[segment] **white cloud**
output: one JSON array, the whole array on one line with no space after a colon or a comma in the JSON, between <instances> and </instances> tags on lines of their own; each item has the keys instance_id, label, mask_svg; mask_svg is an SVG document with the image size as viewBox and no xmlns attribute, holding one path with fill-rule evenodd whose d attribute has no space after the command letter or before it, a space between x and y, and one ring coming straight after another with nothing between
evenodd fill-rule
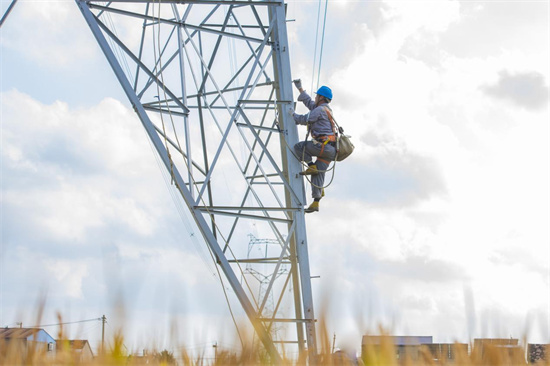
<instances>
[{"instance_id":1,"label":"white cloud","mask_svg":"<svg viewBox=\"0 0 550 366\"><path fill-rule=\"evenodd\" d=\"M136 117L118 102L108 99L90 110L70 110L66 104L60 102L44 105L23 94L14 91L2 95L6 103L3 109L3 143L6 152L3 156L4 165L12 174L5 182L4 200L10 207L28 212L27 219L41 226L54 237L84 239L90 230L105 227L112 222L116 222L142 235L151 235L158 224L154 213L160 209L155 202L159 197L149 190L150 184L159 180L145 180L140 177L144 175L160 178L150 149ZM111 178L104 178L107 171Z\"/></svg>"},{"instance_id":2,"label":"white cloud","mask_svg":"<svg viewBox=\"0 0 550 366\"><path fill-rule=\"evenodd\" d=\"M492 334L498 336L511 329L519 336L518 324L525 320L526 314L548 305L547 274L549 264L546 254L534 260L538 253L547 253L548 233L546 222L550 221L549 170L550 163L548 109L529 111L484 95L482 85L497 85L502 69L524 75L539 75L537 80L547 80L546 53L534 58L531 49L505 48L487 57L458 57L438 49L445 34L466 19L458 13L457 3L447 2L447 12L440 23L434 22L426 8L415 3L390 5L385 14L392 22L375 37L364 37L364 50L331 76L330 83L338 97L333 101L336 118L354 138L357 148L353 156L340 164L334 181L321 205L321 214L316 217L307 216L311 244L314 259L336 268L328 272L330 277L341 271L338 283L349 283L348 291L369 291L392 312L400 312L400 325L407 323L409 332L418 334L430 329L453 340L448 329L457 329L457 335L480 336L481 327L467 335L464 304L456 305L461 300L463 282L472 283L475 300L480 312L495 308L502 309L502 319L509 318L515 326ZM392 205L391 199L399 196L391 189L394 180L380 171L373 171L373 165L389 171L395 166L402 191L410 188L416 200L410 205ZM525 253L521 263L529 263L530 268L510 262L494 263L495 255L505 248ZM335 228L344 228L333 235L316 231L330 216ZM428 279L420 280L422 275L443 279L451 275L442 286L434 286ZM427 313L415 310L416 305L440 311ZM323 253L335 251L341 254L326 259ZM531 303L520 305L517 299L529 297ZM382 202L375 202L369 193L376 193ZM416 183L427 190L412 190ZM391 309L390 300L398 304ZM489 317L489 323L497 320Z\"/></svg>"},{"instance_id":3,"label":"white cloud","mask_svg":"<svg viewBox=\"0 0 550 366\"><path fill-rule=\"evenodd\" d=\"M29 2L21 1L14 7L12 12L2 28L2 46L20 53L40 64L44 64L50 67L61 68L90 57L98 55L98 50L83 18L74 2Z\"/></svg>"},{"instance_id":4,"label":"white cloud","mask_svg":"<svg viewBox=\"0 0 550 366\"><path fill-rule=\"evenodd\" d=\"M400 33L402 40L420 29L424 29L428 31L438 32L442 32L448 29L449 25L459 20L459 9L460 5L458 1L444 1L434 2L429 5L430 10L426 12L426 8L414 2L402 2L386 1L387 6L384 11L386 19L389 23L394 23L396 31Z\"/></svg>"},{"instance_id":5,"label":"white cloud","mask_svg":"<svg viewBox=\"0 0 550 366\"><path fill-rule=\"evenodd\" d=\"M483 86L482 89L489 95L511 101L520 106L530 109L541 109L548 106L548 98L549 94L547 85L542 74L534 72L523 74L511 74L505 70L499 73L500 77L496 85Z\"/></svg>"},{"instance_id":6,"label":"white cloud","mask_svg":"<svg viewBox=\"0 0 550 366\"><path fill-rule=\"evenodd\" d=\"M173 288L180 287L205 292L205 304L192 304L193 313L215 313L223 302L213 262L188 217L183 229L166 191L164 182L142 127L134 114L115 99L106 99L93 108L72 108L65 103L42 104L28 95L15 91L2 93L2 198L3 220L2 260L10 262L9 266L2 265L3 289L15 300L26 301L42 289L48 289L48 309L59 310L68 299L86 314L95 312L124 296L129 318L141 309L156 309L165 302L183 296ZM27 294L18 293L21 282L34 281ZM6 303L2 309L7 316L12 316L17 309ZM219 299L211 302L208 297L213 293L219 295ZM17 278L3 275L18 272ZM134 304L138 301L141 305L134 309Z\"/></svg>"},{"instance_id":7,"label":"white cloud","mask_svg":"<svg viewBox=\"0 0 550 366\"><path fill-rule=\"evenodd\" d=\"M70 298L83 298L82 285L83 277L88 275L88 268L87 263L79 261L58 260L52 259L54 260L46 260L45 267L49 274L56 279L56 290L59 286L63 289L64 295Z\"/></svg>"},{"instance_id":8,"label":"white cloud","mask_svg":"<svg viewBox=\"0 0 550 366\"><path fill-rule=\"evenodd\" d=\"M321 276L320 284L330 283L334 296L333 312L343 319L351 303L371 313L367 320L373 328L378 321L393 322L396 330L414 334L433 334L436 339L485 335L497 320L514 325L494 330L495 336L506 336L518 330L529 313L541 323L548 322L548 241L550 167L548 109L527 110L485 94L482 86L498 86L501 70L508 70L511 76L536 74L539 81L549 80L547 42L535 29L547 29L547 18L532 17L534 25L504 27L515 19L515 10L533 16L541 4L471 4L467 2L347 2L334 10L325 46L332 60L326 70L337 70L326 79L336 94L333 105L337 119L352 136L358 150L337 168L335 180L322 202L320 213L307 216L312 274ZM171 293L200 320L194 329L208 326L204 312L214 320L224 300L203 253L188 255L190 237L169 214L174 207L160 191L164 189L142 129L133 112L122 103L110 98L91 108L78 108L61 101L42 105L36 96L11 91L2 93L2 140L4 232L2 255L31 266L45 258L48 271L74 300L106 295L93 268L114 264L120 280L130 291L132 314L142 317L163 312ZM80 47L76 57L87 57L98 49L88 30L66 41L62 34L67 23L85 29L86 25L73 4L31 8L30 3L21 3L24 17L3 30L3 47L51 65L67 65L70 47ZM311 32L315 12L309 12L308 22L300 21L292 35L295 74L309 78ZM464 283L472 289L477 327L469 335L463 289ZM33 17L48 34L37 38L44 47L24 47L32 37L27 31ZM10 279L8 286L15 295L17 284ZM92 258L75 263L72 259L85 255ZM306 18L299 7L295 17ZM176 292L167 284L182 285ZM490 19L493 32L485 32Z\"/></svg>"}]
</instances>

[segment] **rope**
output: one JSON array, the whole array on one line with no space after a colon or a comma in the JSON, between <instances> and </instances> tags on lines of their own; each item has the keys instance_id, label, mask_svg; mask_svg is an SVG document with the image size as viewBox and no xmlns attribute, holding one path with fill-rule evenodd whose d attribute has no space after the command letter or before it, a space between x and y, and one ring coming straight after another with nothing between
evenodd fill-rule
<instances>
[{"instance_id":1,"label":"rope","mask_svg":"<svg viewBox=\"0 0 550 366\"><path fill-rule=\"evenodd\" d=\"M213 220L213 225L221 236L226 245L227 248L229 248L230 252L233 256L238 267L241 272L243 272L241 265L234 253L229 245L228 241L223 234L215 222ZM214 216L211 212L201 196L201 200L207 212L210 216ZM190 63L191 72L197 88L199 84L198 83L194 72ZM251 294L254 294L249 284L245 278L245 283L249 290ZM187 169L189 169L188 161L184 159ZM196 186L196 182L193 176L191 176L194 185ZM258 305L255 298L253 296L252 298L254 301L256 306L258 307ZM204 94L203 96L207 105L206 96ZM189 58L187 51L186 53L187 57Z\"/></svg>"},{"instance_id":2,"label":"rope","mask_svg":"<svg viewBox=\"0 0 550 366\"><path fill-rule=\"evenodd\" d=\"M313 90L313 86L315 78L316 57L317 53L318 38L319 32L320 11L321 9L321 0L319 0L318 3L318 7L317 22L316 27L315 46L313 60L312 75L312 79L311 90Z\"/></svg>"},{"instance_id":3,"label":"rope","mask_svg":"<svg viewBox=\"0 0 550 366\"><path fill-rule=\"evenodd\" d=\"M319 87L319 83L321 70L322 61L324 46L324 42L326 25L326 21L328 9L328 0L325 0L325 8L324 12L323 25L321 35L321 46L319 56L319 62L317 76L317 88ZM312 76L312 91L315 78L314 76L315 72L316 59L318 40L321 5L321 0L319 0L318 5L318 9L316 30L315 45L313 61ZM336 161L338 154L338 150L337 150L333 166L329 169L320 172L326 173L327 172L332 171L332 176L328 184L323 187L316 186L306 175L306 179L314 187L322 189L326 188L332 184L334 177L335 171ZM304 162L305 148L305 143L304 146L301 159L294 154L293 148L289 149L296 159L300 161L304 167L307 166ZM308 127L308 132L304 141L307 141L309 134L309 125ZM285 144L289 147L286 139L282 138L285 140Z\"/></svg>"},{"instance_id":4,"label":"rope","mask_svg":"<svg viewBox=\"0 0 550 366\"><path fill-rule=\"evenodd\" d=\"M322 34L321 43L321 48L319 58L319 64L317 80L317 86L319 86L319 84L321 69L322 60L324 44L325 32L326 21L328 6L328 0L326 0L325 5L325 10L324 17Z\"/></svg>"},{"instance_id":5,"label":"rope","mask_svg":"<svg viewBox=\"0 0 550 366\"><path fill-rule=\"evenodd\" d=\"M321 170L318 172L324 172L324 173L328 172L333 171L329 184L322 187L316 185L309 179L307 175L304 176L312 186L322 189L326 188L332 184L334 177L335 171L336 161L338 154L338 150L335 157L335 158L333 162L334 163L332 167L326 170ZM308 166L304 161L305 147L305 145L302 151L302 156L301 158L294 153L294 149L289 145L286 139L283 134L283 140L286 146L291 153L297 161L299 161L302 166L303 167L307 168ZM307 141L309 134L307 134L305 140L303 141Z\"/></svg>"},{"instance_id":6,"label":"rope","mask_svg":"<svg viewBox=\"0 0 550 366\"><path fill-rule=\"evenodd\" d=\"M238 325L233 313L221 275L218 266L215 264L216 271L224 292L224 294L233 322L237 331L242 346L244 347L244 343L240 333ZM243 269L227 240L218 226L213 219L213 225L219 234L222 240L226 245L234 259L237 266L242 273L244 273ZM171 164L171 168L170 172L173 184L174 180L173 163L170 153L168 151L168 146L166 140L166 132L165 134L165 142L168 155ZM167 98L163 78L163 71L162 66L159 69L159 74L163 85L163 89L165 96L164 100L167 101ZM206 209L208 215L213 216L213 215L203 198L201 196L201 201ZM173 116L168 103L166 103L166 107L169 113L172 124L174 126ZM244 282L250 293L254 294L249 283L245 276ZM160 29L159 32L158 40L159 48L159 63L161 66L160 38ZM216 264L216 260L209 246L208 248L213 263ZM190 168L190 162L184 158L184 163L189 171ZM160 28L160 8L161 0L159 0L159 13L158 15L159 19L158 25ZM193 176L190 176L194 186L198 185ZM257 309L259 306L253 295L252 299ZM175 187L182 193L181 188L176 182ZM164 130L164 121L161 113L161 120L163 124L163 132ZM177 134L174 127L174 132L177 140ZM178 144L181 152L182 150L178 140ZM156 58L156 49L155 51L155 60ZM194 73L193 76L195 78Z\"/></svg>"},{"instance_id":7,"label":"rope","mask_svg":"<svg viewBox=\"0 0 550 366\"><path fill-rule=\"evenodd\" d=\"M180 217L199 256L204 264L208 269L208 272L215 276L216 276L216 272L212 267L212 265L202 249L203 247L199 244L196 236L194 231L190 225L189 226L189 221L185 214L186 211L178 198L181 198L181 196L176 195L175 191L171 189L172 181L168 182L167 172L160 159L159 155L157 154L151 141L148 139L150 148L156 161L162 176L165 184L177 210Z\"/></svg>"},{"instance_id":8,"label":"rope","mask_svg":"<svg viewBox=\"0 0 550 366\"><path fill-rule=\"evenodd\" d=\"M241 345L241 346L244 350L244 342L241 335L236 319L232 310L228 296L219 270L218 266L215 266L221 285L224 295L226 302L228 306L231 317L237 332ZM213 261L215 262L215 259L210 249L209 252L211 256Z\"/></svg>"},{"instance_id":9,"label":"rope","mask_svg":"<svg viewBox=\"0 0 550 366\"><path fill-rule=\"evenodd\" d=\"M319 62L317 72L317 79L316 90L319 86L320 76L321 71L322 61L324 46L324 42L326 25L326 21L328 9L328 0L325 0L325 6L323 22L322 30L321 35L321 43L319 55ZM316 28L315 45L313 59L312 75L312 79L311 90L314 90L313 86L315 83L315 71L316 67L317 51L319 32L319 28L321 13L321 0L319 0L318 5L317 21Z\"/></svg>"},{"instance_id":10,"label":"rope","mask_svg":"<svg viewBox=\"0 0 550 366\"><path fill-rule=\"evenodd\" d=\"M172 115L166 92L163 75L162 60L162 53L160 47L160 19L161 0L158 0L158 22L157 43L155 46L155 36L154 31L155 27L153 27L153 47L155 61L157 58L157 52L156 48L158 45L159 57L158 67L160 79L162 83L165 104L168 111L176 140L180 151L182 151L174 123L173 115ZM221 284L228 307L242 347L244 347L244 343L225 288L218 266L215 265L216 271ZM170 163L170 167L171 183L175 185L178 190L182 193L181 189L174 178L174 164L169 150L163 115L160 111L160 115L165 143L165 147ZM213 225L220 235L223 241L227 244L227 240L215 222L213 220ZM237 259L230 246L227 245L237 264L241 272L243 271ZM208 251L214 264L217 262L209 246ZM209 215L213 215L212 214L201 196L201 200ZM188 159L183 158L184 162L188 170L191 168ZM252 293L250 286L245 278L245 282L250 292ZM192 176L193 186L196 186L196 182ZM160 96L160 90L157 82L157 91ZM154 73L156 73L157 68L157 64L155 64ZM256 302L255 301L254 297L251 298Z\"/></svg>"},{"instance_id":11,"label":"rope","mask_svg":"<svg viewBox=\"0 0 550 366\"><path fill-rule=\"evenodd\" d=\"M153 70L153 74L157 74L157 67L159 70L159 74L162 80L163 78L163 72L161 63L162 53L160 47L160 34L161 18L160 14L161 8L161 0L159 0L158 7L157 37L157 41L155 44L155 27L152 27L153 35L153 44L154 60L157 60L157 47L158 45L159 57L159 63L155 62L155 65ZM163 133L165 146L170 163L171 181L173 185L174 180L174 176L173 169L174 164L172 159L168 145L165 125L162 111L159 113L161 121ZM167 100L166 92L163 79L162 81L163 85L163 91L167 107L169 107ZM159 84L160 83L156 82L157 94L158 92L159 105L160 107L160 91ZM172 116L170 112L170 116L173 125L173 122ZM154 18L154 5L152 8ZM179 140L178 145L179 147Z\"/></svg>"},{"instance_id":12,"label":"rope","mask_svg":"<svg viewBox=\"0 0 550 366\"><path fill-rule=\"evenodd\" d=\"M335 158L334 158L332 167L328 169L318 171L324 173L332 171L332 175L330 180L328 184L324 186L319 186L315 185L307 175L305 175L307 181L313 186L317 188L322 189L329 187L332 183L334 179L336 163L338 155L338 148L336 152ZM289 145L286 139L283 134L283 140L288 149L291 153L300 163L303 167L307 168L309 166L304 162L305 150L305 143L302 152L302 156L300 157L295 154L294 148ZM340 126L337 124L336 120L332 116L337 131L339 131ZM304 142L307 142L309 135L309 124L308 126L308 130L305 137ZM278 132L282 132L281 130Z\"/></svg>"},{"instance_id":13,"label":"rope","mask_svg":"<svg viewBox=\"0 0 550 366\"><path fill-rule=\"evenodd\" d=\"M306 179L312 186L317 188L322 189L329 187L332 183L334 179L335 174L336 160L338 155L338 151L336 151L335 159L334 159L332 167L323 171L324 170L319 170L319 172L325 173L331 171L332 171L332 173L331 178L328 184L324 186L318 186L315 184L313 182L307 175L303 175ZM304 143L303 153L302 157L301 162L303 162L303 157L305 153L305 145ZM308 164L302 164L305 166ZM305 142L306 140L307 142L307 136L306 138Z\"/></svg>"}]
</instances>

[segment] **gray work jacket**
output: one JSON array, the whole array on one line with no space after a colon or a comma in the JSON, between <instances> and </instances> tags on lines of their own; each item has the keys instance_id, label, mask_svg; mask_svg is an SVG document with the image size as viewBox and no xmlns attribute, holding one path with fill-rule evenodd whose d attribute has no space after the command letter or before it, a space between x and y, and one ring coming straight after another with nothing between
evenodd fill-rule
<instances>
[{"instance_id":1,"label":"gray work jacket","mask_svg":"<svg viewBox=\"0 0 550 366\"><path fill-rule=\"evenodd\" d=\"M329 108L328 103L324 103L319 106L315 106L315 102L304 90L298 97L298 101L302 101L303 103L310 111L309 113L302 115L296 113L292 114L296 124L305 125L309 125L309 130L313 138L323 135L334 135L333 129L325 108L331 109Z\"/></svg>"}]
</instances>

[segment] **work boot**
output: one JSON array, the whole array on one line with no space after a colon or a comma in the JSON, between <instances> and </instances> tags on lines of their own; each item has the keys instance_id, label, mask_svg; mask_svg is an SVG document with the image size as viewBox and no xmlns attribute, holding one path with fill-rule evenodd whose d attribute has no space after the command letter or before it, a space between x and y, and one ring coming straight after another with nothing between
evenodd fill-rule
<instances>
[{"instance_id":1,"label":"work boot","mask_svg":"<svg viewBox=\"0 0 550 366\"><path fill-rule=\"evenodd\" d=\"M319 172L316 166L317 165L310 165L306 170L300 173L300 175L317 175Z\"/></svg>"},{"instance_id":2,"label":"work boot","mask_svg":"<svg viewBox=\"0 0 550 366\"><path fill-rule=\"evenodd\" d=\"M322 188L321 193L321 197L322 199L325 195L325 190L326 189Z\"/></svg>"},{"instance_id":3,"label":"work boot","mask_svg":"<svg viewBox=\"0 0 550 366\"><path fill-rule=\"evenodd\" d=\"M305 209L305 213L319 212L319 201L315 201L311 203L309 207Z\"/></svg>"}]
</instances>

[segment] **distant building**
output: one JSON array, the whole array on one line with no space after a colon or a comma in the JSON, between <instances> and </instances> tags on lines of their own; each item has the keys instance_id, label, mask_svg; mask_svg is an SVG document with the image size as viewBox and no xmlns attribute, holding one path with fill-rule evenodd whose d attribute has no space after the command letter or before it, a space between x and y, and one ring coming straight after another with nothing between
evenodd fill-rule
<instances>
[{"instance_id":1,"label":"distant building","mask_svg":"<svg viewBox=\"0 0 550 366\"><path fill-rule=\"evenodd\" d=\"M55 354L56 348L56 343L55 339L42 329L36 328L0 328L0 354L4 357L8 353L13 356L17 355L23 357L28 354L28 351Z\"/></svg>"},{"instance_id":2,"label":"distant building","mask_svg":"<svg viewBox=\"0 0 550 366\"><path fill-rule=\"evenodd\" d=\"M374 358L385 352L387 357L389 352L395 353L395 359L402 360L407 358L414 361L421 360L421 357L429 357L433 360L438 361L451 361L455 359L458 352L468 356L469 345L460 343L433 343L433 336L363 336L362 341L362 355L367 358L369 357L368 352L374 353ZM374 363L379 363L385 361L377 359Z\"/></svg>"},{"instance_id":3,"label":"distant building","mask_svg":"<svg viewBox=\"0 0 550 366\"><path fill-rule=\"evenodd\" d=\"M65 347L67 347L67 350L78 356L79 362L87 362L93 360L94 355L88 340L57 340L56 342L58 351L65 350Z\"/></svg>"},{"instance_id":4,"label":"distant building","mask_svg":"<svg viewBox=\"0 0 550 366\"><path fill-rule=\"evenodd\" d=\"M528 360L530 363L534 363L543 361L547 361L549 360L548 353L550 350L550 345L546 344L529 344L528 347Z\"/></svg>"},{"instance_id":5,"label":"distant building","mask_svg":"<svg viewBox=\"0 0 550 366\"><path fill-rule=\"evenodd\" d=\"M430 352L434 360L439 361L450 361L455 360L459 353L466 356L468 355L469 348L469 344L457 343L435 343L431 344L426 344L425 346Z\"/></svg>"},{"instance_id":6,"label":"distant building","mask_svg":"<svg viewBox=\"0 0 550 366\"><path fill-rule=\"evenodd\" d=\"M474 339L473 352L475 358L484 362L495 363L505 363L505 361L510 361L514 363L520 362L525 364L525 351L519 344L519 340L512 338L484 338L480 339Z\"/></svg>"},{"instance_id":7,"label":"distant building","mask_svg":"<svg viewBox=\"0 0 550 366\"><path fill-rule=\"evenodd\" d=\"M483 349L483 347L488 345L497 346L516 346L520 343L518 339L510 338L477 338L475 339L474 340L474 349Z\"/></svg>"},{"instance_id":8,"label":"distant building","mask_svg":"<svg viewBox=\"0 0 550 366\"><path fill-rule=\"evenodd\" d=\"M405 346L427 344L433 344L433 336L377 336L365 335L362 339L362 344L366 344L379 345L383 344L384 342L388 342L396 346Z\"/></svg>"},{"instance_id":9,"label":"distant building","mask_svg":"<svg viewBox=\"0 0 550 366\"><path fill-rule=\"evenodd\" d=\"M361 352L362 356L368 357L369 351L378 354L388 352L388 347L392 347L397 359L402 359L409 358L412 360L416 360L419 358L422 345L428 345L433 343L433 336L373 336L367 335L362 338Z\"/></svg>"}]
</instances>

